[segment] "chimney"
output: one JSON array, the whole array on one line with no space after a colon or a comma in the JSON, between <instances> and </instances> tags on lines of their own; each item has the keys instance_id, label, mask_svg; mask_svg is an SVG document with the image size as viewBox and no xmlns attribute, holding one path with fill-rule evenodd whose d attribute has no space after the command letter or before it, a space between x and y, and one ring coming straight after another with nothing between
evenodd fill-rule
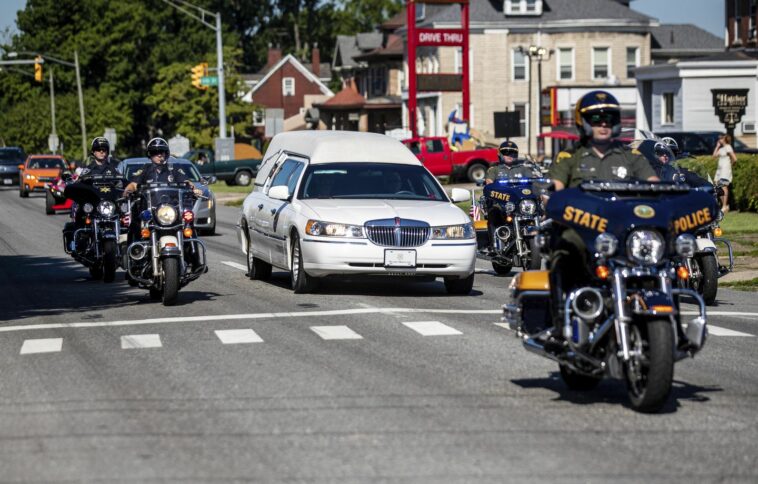
<instances>
[{"instance_id":1,"label":"chimney","mask_svg":"<svg viewBox=\"0 0 758 484\"><path fill-rule=\"evenodd\" d=\"M312 71L316 77L320 77L320 52L318 48L318 44L315 42L311 57L312 67Z\"/></svg>"},{"instance_id":2,"label":"chimney","mask_svg":"<svg viewBox=\"0 0 758 484\"><path fill-rule=\"evenodd\" d=\"M268 56L267 63L266 67L268 68L272 67L282 59L282 52L280 46L274 48L272 44L268 44Z\"/></svg>"}]
</instances>

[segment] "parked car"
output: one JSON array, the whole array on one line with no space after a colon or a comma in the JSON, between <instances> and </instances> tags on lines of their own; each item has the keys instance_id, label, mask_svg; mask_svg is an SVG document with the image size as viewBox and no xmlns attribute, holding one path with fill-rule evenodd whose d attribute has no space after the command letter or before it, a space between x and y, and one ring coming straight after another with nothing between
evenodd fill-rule
<instances>
[{"instance_id":1,"label":"parked car","mask_svg":"<svg viewBox=\"0 0 758 484\"><path fill-rule=\"evenodd\" d=\"M203 182L203 178L194 165L188 160L180 158L170 158L169 163L172 163L174 169L182 168L196 187L203 191L203 195L207 200L197 199L192 209L195 215L194 226L200 234L211 235L215 233L217 220L216 215L216 203L215 196L208 185L216 182L215 177L206 178L207 184ZM135 158L129 158L120 162L117 168L119 172L123 174L124 178L129 179L135 174L133 173L151 161L146 157L139 157Z\"/></svg>"},{"instance_id":2,"label":"parked car","mask_svg":"<svg viewBox=\"0 0 758 484\"><path fill-rule=\"evenodd\" d=\"M235 144L235 159L229 160L216 160L212 150L204 149L191 150L181 157L192 162L203 176L214 176L219 180L225 181L229 185L234 185L249 186L258 171L262 157L258 156L254 157L245 157L242 151ZM260 152L255 151L256 154Z\"/></svg>"},{"instance_id":3,"label":"parked car","mask_svg":"<svg viewBox=\"0 0 758 484\"><path fill-rule=\"evenodd\" d=\"M402 141L434 176L450 176L454 178L464 178L472 182L477 182L484 179L487 170L491 164L497 163L498 159L497 149L489 148L466 151L452 151L446 137L422 137L409 139Z\"/></svg>"},{"instance_id":4,"label":"parked car","mask_svg":"<svg viewBox=\"0 0 758 484\"><path fill-rule=\"evenodd\" d=\"M674 139L682 152L697 156L704 155L712 155L716 145L719 136L724 133L716 131L694 131L690 132L660 132L655 134L660 137L670 137ZM758 149L750 148L738 139L734 139L732 145L736 153L754 154L758 154Z\"/></svg>"},{"instance_id":5,"label":"parked car","mask_svg":"<svg viewBox=\"0 0 758 484\"><path fill-rule=\"evenodd\" d=\"M26 158L26 155L22 149L17 147L2 147L0 150L0 185L11 186L19 183L19 165L23 164Z\"/></svg>"},{"instance_id":6,"label":"parked car","mask_svg":"<svg viewBox=\"0 0 758 484\"><path fill-rule=\"evenodd\" d=\"M329 276L378 275L431 279L443 276L447 292L454 294L468 294L473 286L476 252L476 237L470 218L453 203L470 200L470 192L459 188L452 189L452 201L435 178L403 144L387 136L370 133L330 131L299 131L279 134L273 138L251 192L244 201L239 220L240 245L248 260L249 278L268 279L274 266L289 271L295 293L308 292L316 288L320 278Z\"/></svg>"},{"instance_id":7,"label":"parked car","mask_svg":"<svg viewBox=\"0 0 758 484\"><path fill-rule=\"evenodd\" d=\"M56 180L65 171L71 168L65 158L59 155L30 155L23 164L18 165L19 175L19 193L20 197L27 198L30 192L46 190L46 185Z\"/></svg>"}]
</instances>

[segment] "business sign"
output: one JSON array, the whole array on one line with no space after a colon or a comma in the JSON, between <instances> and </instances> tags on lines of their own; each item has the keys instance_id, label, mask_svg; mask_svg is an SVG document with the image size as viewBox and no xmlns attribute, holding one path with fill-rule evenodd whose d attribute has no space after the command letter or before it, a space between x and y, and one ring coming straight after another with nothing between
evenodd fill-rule
<instances>
[{"instance_id":1,"label":"business sign","mask_svg":"<svg viewBox=\"0 0 758 484\"><path fill-rule=\"evenodd\" d=\"M463 83L463 78L461 74L417 74L417 90L420 92L461 91Z\"/></svg>"},{"instance_id":2,"label":"business sign","mask_svg":"<svg viewBox=\"0 0 758 484\"><path fill-rule=\"evenodd\" d=\"M416 46L463 46L466 35L464 29L416 29Z\"/></svg>"},{"instance_id":3,"label":"business sign","mask_svg":"<svg viewBox=\"0 0 758 484\"><path fill-rule=\"evenodd\" d=\"M713 99L713 106L715 110L715 114L728 130L733 130L740 121L742 117L745 113L748 102L748 95L749 89L712 89Z\"/></svg>"}]
</instances>

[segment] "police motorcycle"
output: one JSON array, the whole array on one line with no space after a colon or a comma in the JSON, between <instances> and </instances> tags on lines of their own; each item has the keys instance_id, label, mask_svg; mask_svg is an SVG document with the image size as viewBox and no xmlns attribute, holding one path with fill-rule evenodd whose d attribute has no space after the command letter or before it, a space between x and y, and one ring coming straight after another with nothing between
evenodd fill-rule
<instances>
[{"instance_id":1,"label":"police motorcycle","mask_svg":"<svg viewBox=\"0 0 758 484\"><path fill-rule=\"evenodd\" d=\"M115 278L115 273L119 264L122 249L119 244L126 240L125 219L130 209L128 201L121 197L126 181L119 176L107 175L88 175L80 177L75 181L67 176L63 195L67 198L73 200L72 209L75 221L67 223L63 230L63 242L65 252L88 268L93 279L111 283Z\"/></svg>"},{"instance_id":2,"label":"police motorcycle","mask_svg":"<svg viewBox=\"0 0 758 484\"><path fill-rule=\"evenodd\" d=\"M689 278L677 280L679 287L694 289L703 297L705 304L709 306L715 304L718 288L718 279L732 271L734 262L732 244L726 239L720 237L724 233L720 227L720 222L723 218L723 213L720 206L724 180L719 180L716 184L709 180L705 180L678 167L676 163L676 155L672 149L664 144L654 135L643 132L648 138L636 142L637 148L651 163L655 167L658 163L661 179L665 181L688 184L691 189L705 192L713 196L718 206L712 222L698 229L694 233L697 245L694 256L682 258L682 262L689 274ZM717 244L722 244L727 248L728 265L720 265L719 250ZM661 166L662 157L668 157L669 162Z\"/></svg>"},{"instance_id":3,"label":"police motorcycle","mask_svg":"<svg viewBox=\"0 0 758 484\"><path fill-rule=\"evenodd\" d=\"M207 272L206 251L204 243L198 238L194 223L195 215L192 209L196 198L204 198L194 194L192 188L183 183L154 182L141 185L132 197L139 197L141 210L137 219L132 222L140 225L132 229L135 239L129 244L125 261L128 277L132 283L149 290L152 300L160 300L166 307L175 304L180 289Z\"/></svg>"},{"instance_id":4,"label":"police motorcycle","mask_svg":"<svg viewBox=\"0 0 758 484\"><path fill-rule=\"evenodd\" d=\"M515 265L526 270L541 268L541 258L534 239L535 229L540 226L540 221L544 214L541 199L546 183L544 178L509 177L502 172L494 182L484 186L482 195L478 201L478 210L487 216L487 230L477 230L478 257L490 260L496 273L501 275L508 274ZM539 172L536 166L535 174ZM484 228L483 223L478 226Z\"/></svg>"},{"instance_id":5,"label":"police motorcycle","mask_svg":"<svg viewBox=\"0 0 758 484\"><path fill-rule=\"evenodd\" d=\"M573 229L585 245L590 282L569 292L562 303L564 317L557 330L552 322L549 278L547 271L530 271L517 274L510 287L510 301L503 307L504 319L522 340L525 349L558 362L562 378L569 388L576 390L591 390L606 376L625 380L632 409L643 412L656 412L665 404L671 389L674 363L702 350L707 334L705 306L700 295L693 290L677 287L677 281L690 276L682 260L693 257L698 247L694 234L715 221L717 207L711 194L673 183L610 182L592 181L553 194L546 206L547 221L540 227L537 244L544 248L562 229ZM690 319L681 312L679 302L682 297L689 297L697 303L698 315ZM562 337L558 351L546 345L558 330Z\"/></svg>"}]
</instances>

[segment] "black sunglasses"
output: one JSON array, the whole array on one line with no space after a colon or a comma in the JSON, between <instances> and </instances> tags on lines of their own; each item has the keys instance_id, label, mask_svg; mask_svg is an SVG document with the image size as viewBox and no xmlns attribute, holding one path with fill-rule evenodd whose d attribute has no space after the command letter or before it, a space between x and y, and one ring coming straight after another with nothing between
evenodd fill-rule
<instances>
[{"instance_id":1,"label":"black sunglasses","mask_svg":"<svg viewBox=\"0 0 758 484\"><path fill-rule=\"evenodd\" d=\"M605 124L609 125L613 124L613 115L605 113L603 114L593 114L590 118L589 122L591 126L596 127Z\"/></svg>"}]
</instances>

